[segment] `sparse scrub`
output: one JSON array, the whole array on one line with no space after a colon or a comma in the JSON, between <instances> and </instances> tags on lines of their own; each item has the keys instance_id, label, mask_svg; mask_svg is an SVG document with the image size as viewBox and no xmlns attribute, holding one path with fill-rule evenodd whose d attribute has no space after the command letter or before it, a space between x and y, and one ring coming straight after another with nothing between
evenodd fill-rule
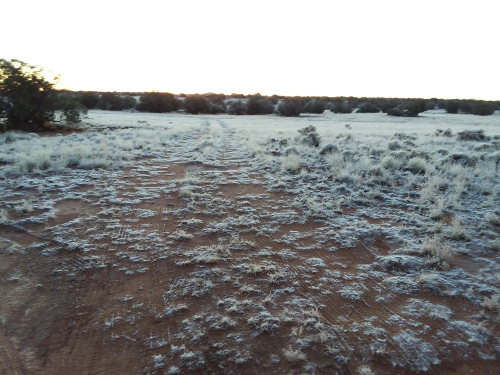
<instances>
[{"instance_id":1,"label":"sparse scrub","mask_svg":"<svg viewBox=\"0 0 500 375\"><path fill-rule=\"evenodd\" d=\"M493 225L497 226L500 225L500 218L496 213L492 212L487 212L485 216L486 221L490 224Z\"/></svg>"},{"instance_id":2,"label":"sparse scrub","mask_svg":"<svg viewBox=\"0 0 500 375\"><path fill-rule=\"evenodd\" d=\"M478 161L479 160L477 156L464 153L452 153L447 156L446 161L450 163L460 164L466 167L470 167L475 166Z\"/></svg>"},{"instance_id":3,"label":"sparse scrub","mask_svg":"<svg viewBox=\"0 0 500 375\"><path fill-rule=\"evenodd\" d=\"M485 297L482 303L482 306L489 310L498 310L500 306L499 303L499 295L497 294L495 295L490 296L492 297Z\"/></svg>"},{"instance_id":4,"label":"sparse scrub","mask_svg":"<svg viewBox=\"0 0 500 375\"><path fill-rule=\"evenodd\" d=\"M493 119L447 115L441 109L416 119L388 118L381 114L328 114L290 119L281 117L191 116L183 114L112 113L90 110L89 131L67 136L43 137L25 134L0 135L0 218L8 212L10 221L1 227L0 250L7 268L2 290L14 308L3 309L0 323L4 326L16 321L19 308L26 316L14 341L43 317L44 300L26 305L28 287L46 294L68 278L83 287L74 303L59 306L77 314L87 314L89 303L104 314L92 316L96 328L103 330L116 353L126 351L133 361L146 356L143 371L154 373L195 373L216 370L225 373L265 366L278 373L334 371L369 374L383 368L393 372L439 372L457 363L487 365L496 353L494 343L498 322L498 220L499 191L495 160L486 158L497 148L495 141L470 143L433 135L437 125L459 131L473 125L494 133ZM18 160L36 150L46 151L50 166L21 173ZM81 161L96 156L110 162L107 169L83 170ZM446 161L446 156L458 153L478 157L474 166ZM73 335L70 321L49 329L62 339ZM320 148L301 143L302 137L313 132L321 134ZM94 342L93 328L77 331L83 346ZM426 169L414 173L406 168L411 158L420 158ZM33 211L20 215L15 209L31 199ZM208 93L209 102L220 105L222 96ZM38 365L43 373L47 367L24 356L27 366ZM454 236L452 218L461 218L461 227ZM298 158L298 165L288 169L286 158ZM49 267L32 267L37 258ZM358 108L361 102L349 98L349 103ZM60 161L61 171L55 172L55 162ZM90 277L95 285L80 282ZM124 288L110 281L123 281ZM48 351L47 363L54 359Z\"/></svg>"},{"instance_id":5,"label":"sparse scrub","mask_svg":"<svg viewBox=\"0 0 500 375\"><path fill-rule=\"evenodd\" d=\"M466 240L469 238L467 229L466 228L463 224L461 219L457 217L454 217L451 224L450 231L450 237L455 240Z\"/></svg>"},{"instance_id":6,"label":"sparse scrub","mask_svg":"<svg viewBox=\"0 0 500 375\"><path fill-rule=\"evenodd\" d=\"M460 132L457 133L457 139L461 141L482 141L486 140L486 137L484 133L484 130L480 129L481 130L467 130Z\"/></svg>"},{"instance_id":7,"label":"sparse scrub","mask_svg":"<svg viewBox=\"0 0 500 375\"><path fill-rule=\"evenodd\" d=\"M296 362L301 361L306 359L306 355L301 351L299 349L295 349L290 346L289 347L289 348L283 350L283 353L286 359L291 362Z\"/></svg>"},{"instance_id":8,"label":"sparse scrub","mask_svg":"<svg viewBox=\"0 0 500 375\"><path fill-rule=\"evenodd\" d=\"M310 147L319 147L320 141L320 136L317 134L315 126L310 125L307 127L303 128L297 131L302 135L301 142L300 140L301 143Z\"/></svg>"},{"instance_id":9,"label":"sparse scrub","mask_svg":"<svg viewBox=\"0 0 500 375\"><path fill-rule=\"evenodd\" d=\"M400 141L394 140L396 141L391 141L388 145L388 149L392 151L394 151L402 148L402 145L398 142Z\"/></svg>"},{"instance_id":10,"label":"sparse scrub","mask_svg":"<svg viewBox=\"0 0 500 375\"><path fill-rule=\"evenodd\" d=\"M185 230L183 230L181 229L177 230L167 237L178 241L185 241L189 240L193 238L193 235L184 231Z\"/></svg>"},{"instance_id":11,"label":"sparse scrub","mask_svg":"<svg viewBox=\"0 0 500 375\"><path fill-rule=\"evenodd\" d=\"M288 171L298 173L304 165L304 159L299 155L294 154L290 154L281 158L281 170L284 171Z\"/></svg>"},{"instance_id":12,"label":"sparse scrub","mask_svg":"<svg viewBox=\"0 0 500 375\"><path fill-rule=\"evenodd\" d=\"M426 160L420 157L412 157L408 162L407 166L408 170L409 170L414 173L423 173L425 172L427 168L427 164Z\"/></svg>"},{"instance_id":13,"label":"sparse scrub","mask_svg":"<svg viewBox=\"0 0 500 375\"><path fill-rule=\"evenodd\" d=\"M441 268L445 269L449 268L449 264L453 256L450 247L441 243L436 239L434 239L425 241L423 245L421 250L424 255L432 258L436 258L439 260L439 264Z\"/></svg>"}]
</instances>

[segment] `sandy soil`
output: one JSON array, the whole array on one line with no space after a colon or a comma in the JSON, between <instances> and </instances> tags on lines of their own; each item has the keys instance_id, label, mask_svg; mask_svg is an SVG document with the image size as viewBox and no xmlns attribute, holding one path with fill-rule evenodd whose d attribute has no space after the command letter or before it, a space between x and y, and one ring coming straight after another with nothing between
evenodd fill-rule
<instances>
[{"instance_id":1,"label":"sandy soil","mask_svg":"<svg viewBox=\"0 0 500 375\"><path fill-rule=\"evenodd\" d=\"M131 166L97 173L87 171L60 178L49 173L41 177L47 188L41 192L34 183L21 184L2 199L4 207L20 197L51 201L56 213L45 221L28 220L48 212L50 208L37 208L29 212L8 211L10 221L0 225L0 374L147 374L180 373L248 374L267 373L412 374L426 372L437 374L499 374L500 363L498 352L499 319L474 319L470 317L486 310L463 296L447 296L422 284L405 284L392 269L376 267L377 260L402 246L381 229L401 226L392 216L372 217L363 214L363 206L345 205L334 217L347 221L357 216L382 230L356 236L351 246L346 246L333 234L343 226L332 227L324 220L306 215L296 203L296 195L290 189L277 186L250 155L242 157L237 133L222 124L222 132L211 163L195 161L196 142L208 132L203 127L159 157L138 158ZM449 267L480 275L484 262L496 262L496 254L484 251L476 258L456 253ZM373 202L383 210L405 214L404 208L392 206L382 198ZM403 284L398 292L386 279Z\"/></svg>"}]
</instances>

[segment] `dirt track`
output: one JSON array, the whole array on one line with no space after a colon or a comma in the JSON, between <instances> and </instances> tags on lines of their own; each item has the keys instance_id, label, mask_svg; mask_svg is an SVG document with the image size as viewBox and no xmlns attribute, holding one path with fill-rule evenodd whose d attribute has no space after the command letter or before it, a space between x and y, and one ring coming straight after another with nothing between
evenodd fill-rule
<instances>
[{"instance_id":1,"label":"dirt track","mask_svg":"<svg viewBox=\"0 0 500 375\"><path fill-rule=\"evenodd\" d=\"M0 374L102 374L181 373L361 373L364 365L376 374L412 374L427 367L430 373L499 373L500 360L485 360L488 355L495 357L492 339L498 336L498 323L485 322L491 337L477 328L479 340L465 329L453 331L446 327L447 315L431 318L421 300L451 310L454 322L470 321L470 314L479 308L464 298L445 297L414 283L402 286L402 293L382 281L392 272L371 267L375 260L401 245L372 228L399 225L395 221L365 218L368 236L355 238L349 247L334 233L357 215L357 209L347 205L331 215L340 223L333 228L322 218L314 218L303 211L294 193L270 180L271 171L263 170L253 157L240 151L236 134L223 123L211 152L200 162L199 140L211 130L207 124L160 157L138 159L132 167L98 174L87 172L66 179L41 193L25 185L18 191L26 196L52 198L65 197L55 204L58 214L44 223L4 224L0 226L0 318ZM472 262L458 255L451 267ZM18 220L38 213L19 214ZM389 205L377 201L383 210Z\"/></svg>"}]
</instances>

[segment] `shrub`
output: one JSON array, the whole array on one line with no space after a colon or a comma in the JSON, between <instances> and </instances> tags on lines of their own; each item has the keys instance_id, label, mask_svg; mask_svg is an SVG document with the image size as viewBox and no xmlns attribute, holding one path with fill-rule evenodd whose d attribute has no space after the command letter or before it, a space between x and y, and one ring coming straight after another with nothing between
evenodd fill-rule
<instances>
[{"instance_id":1,"label":"shrub","mask_svg":"<svg viewBox=\"0 0 500 375\"><path fill-rule=\"evenodd\" d=\"M311 147L318 147L320 143L320 136L316 133L316 129L314 126L310 125L306 127L299 130L298 131L299 133L303 135L301 141L301 143L307 145Z\"/></svg>"},{"instance_id":2,"label":"shrub","mask_svg":"<svg viewBox=\"0 0 500 375\"><path fill-rule=\"evenodd\" d=\"M427 163L426 163L425 159L424 159L420 157L414 157L409 160L407 167L407 169L414 173L423 173L425 172Z\"/></svg>"},{"instance_id":3,"label":"shrub","mask_svg":"<svg viewBox=\"0 0 500 375\"><path fill-rule=\"evenodd\" d=\"M488 222L489 223L493 225L500 225L500 217L496 214L492 212L488 212L487 214L486 212L485 218Z\"/></svg>"},{"instance_id":4,"label":"shrub","mask_svg":"<svg viewBox=\"0 0 500 375\"><path fill-rule=\"evenodd\" d=\"M394 116L399 117L403 116L403 111L401 109L397 108L392 108L387 110L387 114L390 116Z\"/></svg>"},{"instance_id":5,"label":"shrub","mask_svg":"<svg viewBox=\"0 0 500 375\"><path fill-rule=\"evenodd\" d=\"M473 101L471 104L471 109L470 113L475 114L473 115L487 116L492 115L495 111L497 106L495 102L481 101Z\"/></svg>"},{"instance_id":6,"label":"shrub","mask_svg":"<svg viewBox=\"0 0 500 375\"><path fill-rule=\"evenodd\" d=\"M414 100L405 100L400 103L397 107L387 109L387 114L391 116L415 117L420 113L426 111L426 100L422 99L418 99Z\"/></svg>"},{"instance_id":7,"label":"shrub","mask_svg":"<svg viewBox=\"0 0 500 375\"><path fill-rule=\"evenodd\" d=\"M451 163L460 164L467 167L468 166L473 166L477 164L478 159L476 156L463 153L452 153L447 156L446 161Z\"/></svg>"},{"instance_id":8,"label":"shrub","mask_svg":"<svg viewBox=\"0 0 500 375\"><path fill-rule=\"evenodd\" d=\"M294 117L299 116L303 111L303 105L302 98L298 97L293 97L295 98L286 98L278 107L278 112L281 116Z\"/></svg>"},{"instance_id":9,"label":"shrub","mask_svg":"<svg viewBox=\"0 0 500 375\"><path fill-rule=\"evenodd\" d=\"M283 152L284 157L285 156L292 155L300 155L299 151L294 147L293 146L289 146L291 147L287 147Z\"/></svg>"},{"instance_id":10,"label":"shrub","mask_svg":"<svg viewBox=\"0 0 500 375\"><path fill-rule=\"evenodd\" d=\"M98 105L100 98L99 94L95 92L86 92L77 96L77 100L88 109L94 109L98 107Z\"/></svg>"},{"instance_id":11,"label":"shrub","mask_svg":"<svg viewBox=\"0 0 500 375\"><path fill-rule=\"evenodd\" d=\"M210 105L208 100L204 96L197 94L189 95L185 98L184 102L184 106L187 113L195 114L206 113L210 113Z\"/></svg>"},{"instance_id":12,"label":"shrub","mask_svg":"<svg viewBox=\"0 0 500 375\"><path fill-rule=\"evenodd\" d=\"M2 98L2 105L9 127L16 129L35 127L42 127L45 123L53 120L55 111L57 108L57 94L54 88L55 84L45 79L42 69L28 64L18 60L10 60L0 59L0 98Z\"/></svg>"},{"instance_id":13,"label":"shrub","mask_svg":"<svg viewBox=\"0 0 500 375\"><path fill-rule=\"evenodd\" d=\"M450 128L449 128L445 130L439 129L437 129L435 133L436 136L440 136L441 135L445 137L450 137L452 136L452 132Z\"/></svg>"},{"instance_id":14,"label":"shrub","mask_svg":"<svg viewBox=\"0 0 500 375\"><path fill-rule=\"evenodd\" d=\"M396 159L392 156L386 156L388 157L384 157L381 162L382 166L387 169L398 169L401 167L402 163L401 161Z\"/></svg>"},{"instance_id":15,"label":"shrub","mask_svg":"<svg viewBox=\"0 0 500 375\"><path fill-rule=\"evenodd\" d=\"M434 257L438 258L442 262L449 262L452 257L452 253L451 249L447 246L441 244L435 239L431 240L426 240L422 246L422 251L423 255L430 257Z\"/></svg>"},{"instance_id":16,"label":"shrub","mask_svg":"<svg viewBox=\"0 0 500 375\"><path fill-rule=\"evenodd\" d=\"M366 102L362 102L358 109L358 112L361 113L377 113L381 112L381 108L372 101L364 101Z\"/></svg>"},{"instance_id":17,"label":"shrub","mask_svg":"<svg viewBox=\"0 0 500 375\"><path fill-rule=\"evenodd\" d=\"M303 135L306 135L311 132L316 132L316 128L312 125L309 125L306 127L298 130L299 133Z\"/></svg>"},{"instance_id":18,"label":"shrub","mask_svg":"<svg viewBox=\"0 0 500 375\"><path fill-rule=\"evenodd\" d=\"M137 108L138 110L143 112L162 113L170 112L175 111L179 109L180 105L179 101L175 98L173 94L169 93L148 93L141 96Z\"/></svg>"},{"instance_id":19,"label":"shrub","mask_svg":"<svg viewBox=\"0 0 500 375\"><path fill-rule=\"evenodd\" d=\"M227 109L228 113L234 115L243 115L247 113L248 106L247 105L244 101L240 100L234 100L230 101L228 106Z\"/></svg>"},{"instance_id":20,"label":"shrub","mask_svg":"<svg viewBox=\"0 0 500 375\"><path fill-rule=\"evenodd\" d=\"M352 113L352 112L354 108L352 103L347 99L338 99L333 102L332 111L335 113Z\"/></svg>"},{"instance_id":21,"label":"shrub","mask_svg":"<svg viewBox=\"0 0 500 375\"><path fill-rule=\"evenodd\" d=\"M379 156L385 153L385 148L379 147L374 147L370 149L370 155L374 155Z\"/></svg>"},{"instance_id":22,"label":"shrub","mask_svg":"<svg viewBox=\"0 0 500 375\"><path fill-rule=\"evenodd\" d=\"M247 105L247 114L251 115L270 114L274 113L275 107L273 103L270 99L263 97L259 94L255 94L249 98Z\"/></svg>"},{"instance_id":23,"label":"shrub","mask_svg":"<svg viewBox=\"0 0 500 375\"><path fill-rule=\"evenodd\" d=\"M467 230L460 219L461 218L455 217L452 221L450 230L451 230L450 236L452 239L459 240L467 240L468 238Z\"/></svg>"},{"instance_id":24,"label":"shrub","mask_svg":"<svg viewBox=\"0 0 500 375\"><path fill-rule=\"evenodd\" d=\"M391 141L388 145L389 150L393 150L391 151L397 150L402 148L401 144L398 141L394 140L396 141Z\"/></svg>"},{"instance_id":25,"label":"shrub","mask_svg":"<svg viewBox=\"0 0 500 375\"><path fill-rule=\"evenodd\" d=\"M319 155L324 156L330 154L339 153L340 151L339 147L333 144L328 144L324 146L319 153Z\"/></svg>"},{"instance_id":26,"label":"shrub","mask_svg":"<svg viewBox=\"0 0 500 375\"><path fill-rule=\"evenodd\" d=\"M304 161L300 155L292 154L288 154L290 155L284 156L282 157L281 162L281 167L282 171L286 171L297 172L301 169L304 164Z\"/></svg>"},{"instance_id":27,"label":"shrub","mask_svg":"<svg viewBox=\"0 0 500 375\"><path fill-rule=\"evenodd\" d=\"M98 108L103 110L120 111L126 109L130 109L135 107L136 103L135 99L128 95L121 95L117 93L111 92L106 92L101 95L99 102L97 106Z\"/></svg>"},{"instance_id":28,"label":"shrub","mask_svg":"<svg viewBox=\"0 0 500 375\"><path fill-rule=\"evenodd\" d=\"M60 120L64 121L70 124L80 123L82 119L82 116L86 115L88 111L86 107L74 98L72 94L68 92L63 92L59 94L58 103L58 108L60 108Z\"/></svg>"},{"instance_id":29,"label":"shrub","mask_svg":"<svg viewBox=\"0 0 500 375\"><path fill-rule=\"evenodd\" d=\"M311 100L305 104L304 108L304 112L306 113L310 113L321 114L325 111L326 107L324 101L325 100L317 99L313 99Z\"/></svg>"},{"instance_id":30,"label":"shrub","mask_svg":"<svg viewBox=\"0 0 500 375\"><path fill-rule=\"evenodd\" d=\"M467 130L460 132L457 133L457 136L458 140L463 141L482 141L486 139L486 137L484 134L484 130L480 129L481 130Z\"/></svg>"},{"instance_id":31,"label":"shrub","mask_svg":"<svg viewBox=\"0 0 500 375\"><path fill-rule=\"evenodd\" d=\"M456 100L449 100L445 102L445 106L444 107L447 113L453 114L457 114L460 108L460 101Z\"/></svg>"}]
</instances>

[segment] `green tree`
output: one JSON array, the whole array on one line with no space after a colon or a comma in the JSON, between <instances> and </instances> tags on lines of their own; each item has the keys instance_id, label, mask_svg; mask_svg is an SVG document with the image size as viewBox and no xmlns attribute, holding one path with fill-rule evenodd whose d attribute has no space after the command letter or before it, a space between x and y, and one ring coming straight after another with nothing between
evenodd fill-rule
<instances>
[{"instance_id":1,"label":"green tree","mask_svg":"<svg viewBox=\"0 0 500 375\"><path fill-rule=\"evenodd\" d=\"M81 122L82 115L86 115L88 111L87 107L82 104L79 100L75 99L75 94L67 91L61 91L58 96L57 107L59 110L59 119L67 123L72 124Z\"/></svg>"},{"instance_id":2,"label":"green tree","mask_svg":"<svg viewBox=\"0 0 500 375\"><path fill-rule=\"evenodd\" d=\"M54 120L56 111L61 109L61 119L70 122L79 122L81 113L86 111L72 96L57 92L55 88L58 78L51 82L46 79L41 68L14 59L10 60L0 59L0 99L2 103L0 109L2 116L6 118L8 128L24 130L42 128L48 123Z\"/></svg>"},{"instance_id":3,"label":"green tree","mask_svg":"<svg viewBox=\"0 0 500 375\"><path fill-rule=\"evenodd\" d=\"M57 104L57 94L54 88L55 83L47 81L44 76L42 69L35 66L30 65L18 60L10 60L0 59L0 95L4 103L4 111L8 126L15 129L42 127L45 123L53 120Z\"/></svg>"},{"instance_id":4,"label":"green tree","mask_svg":"<svg viewBox=\"0 0 500 375\"><path fill-rule=\"evenodd\" d=\"M211 111L209 102L206 97L198 94L192 95L187 95L184 101L184 106L187 113L197 114L202 113L210 113Z\"/></svg>"}]
</instances>

